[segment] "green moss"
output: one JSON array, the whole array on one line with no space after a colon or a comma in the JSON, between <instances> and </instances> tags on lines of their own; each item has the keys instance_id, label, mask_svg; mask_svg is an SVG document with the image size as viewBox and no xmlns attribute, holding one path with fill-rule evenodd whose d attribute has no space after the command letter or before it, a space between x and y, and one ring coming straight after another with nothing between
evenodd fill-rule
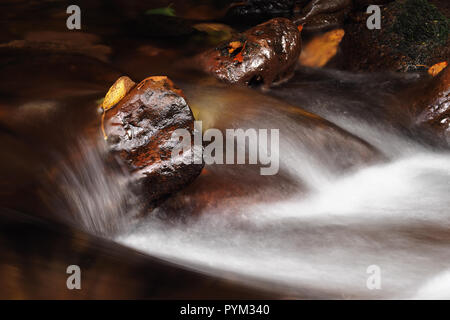
<instances>
[{"instance_id":1,"label":"green moss","mask_svg":"<svg viewBox=\"0 0 450 320\"><path fill-rule=\"evenodd\" d=\"M449 35L449 20L433 5L426 0L407 0L400 6L400 12L393 26L393 31L397 33L403 40L403 44L408 46L413 45L442 45L446 43Z\"/></svg>"}]
</instances>

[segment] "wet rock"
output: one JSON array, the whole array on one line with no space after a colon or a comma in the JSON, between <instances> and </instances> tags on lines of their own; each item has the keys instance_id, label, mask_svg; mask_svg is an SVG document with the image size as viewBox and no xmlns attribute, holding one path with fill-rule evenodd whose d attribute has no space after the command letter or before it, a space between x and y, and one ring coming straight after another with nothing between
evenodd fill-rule
<instances>
[{"instance_id":1,"label":"wet rock","mask_svg":"<svg viewBox=\"0 0 450 320\"><path fill-rule=\"evenodd\" d=\"M300 15L295 21L296 24L304 24L308 25L313 18L320 18L317 20L322 20L322 23L325 23L328 16L328 20L333 20L333 17L337 18L339 21L345 18L345 14L340 18L339 18L343 13L348 11L352 6L352 0L310 0L302 10ZM317 23L317 21L314 22Z\"/></svg>"},{"instance_id":2,"label":"wet rock","mask_svg":"<svg viewBox=\"0 0 450 320\"><path fill-rule=\"evenodd\" d=\"M267 87L278 82L288 79L292 74L301 51L301 41L300 32L296 25L289 20L284 18L276 18L254 27L243 33L237 35L230 40L199 56L198 59L202 69L224 82L235 84L256 85L263 85Z\"/></svg>"},{"instance_id":3,"label":"wet rock","mask_svg":"<svg viewBox=\"0 0 450 320\"><path fill-rule=\"evenodd\" d=\"M203 164L185 163L181 161L172 161L172 150L182 142L171 140L173 132L177 129L187 129L192 135L194 117L182 94L181 90L177 89L167 77L151 77L144 80L133 88L115 107L106 112L105 129L108 144L112 152L117 155L125 163L137 183L142 186L147 194L146 199L152 202L179 189L197 177L203 168ZM183 154L183 157L193 156L194 150L192 146L187 154Z\"/></svg>"},{"instance_id":4,"label":"wet rock","mask_svg":"<svg viewBox=\"0 0 450 320\"><path fill-rule=\"evenodd\" d=\"M353 0L354 7L357 9L361 9L365 11L368 6L373 5L382 5L395 1L393 0Z\"/></svg>"},{"instance_id":5,"label":"wet rock","mask_svg":"<svg viewBox=\"0 0 450 320\"><path fill-rule=\"evenodd\" d=\"M237 3L231 6L227 13L226 17L227 21L240 25L254 25L263 21L277 17L282 17L295 19L295 23L304 25L305 31L317 31L342 25L343 22L353 7L353 0L309 0L295 1L287 0L283 1L277 0L268 1L262 0L249 1Z\"/></svg>"},{"instance_id":6,"label":"wet rock","mask_svg":"<svg viewBox=\"0 0 450 320\"><path fill-rule=\"evenodd\" d=\"M413 100L412 105L412 109L416 119L416 125L423 127L430 130L446 141L450 147L450 68L446 67L439 75L434 78L421 90L421 97Z\"/></svg>"},{"instance_id":7,"label":"wet rock","mask_svg":"<svg viewBox=\"0 0 450 320\"><path fill-rule=\"evenodd\" d=\"M353 71L363 70L368 71L379 71L383 70L407 72L424 70L439 62L448 60L450 56L449 22L448 24L449 13L445 8L447 1L433 1L436 6L425 0L399 0L382 7L381 30L369 30L366 25L368 16L365 11L354 13L345 28L346 35L343 40L342 47L345 58L344 68Z\"/></svg>"},{"instance_id":8,"label":"wet rock","mask_svg":"<svg viewBox=\"0 0 450 320\"><path fill-rule=\"evenodd\" d=\"M344 22L348 15L351 10L351 7L345 8L336 12L319 14L315 16L310 17L306 23L305 21L304 27L304 31L308 33L314 33L324 31L335 28L343 26Z\"/></svg>"},{"instance_id":9,"label":"wet rock","mask_svg":"<svg viewBox=\"0 0 450 320\"><path fill-rule=\"evenodd\" d=\"M292 17L296 0L273 0L269 1L265 0L248 0L246 1L233 3L228 10L225 18L228 22L240 25L254 25L273 18L280 17Z\"/></svg>"}]
</instances>

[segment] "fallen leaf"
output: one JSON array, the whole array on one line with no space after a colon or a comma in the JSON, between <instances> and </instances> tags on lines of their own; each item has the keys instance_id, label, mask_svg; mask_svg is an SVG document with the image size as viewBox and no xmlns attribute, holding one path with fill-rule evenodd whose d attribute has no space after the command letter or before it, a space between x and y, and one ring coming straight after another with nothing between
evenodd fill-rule
<instances>
[{"instance_id":1,"label":"fallen leaf","mask_svg":"<svg viewBox=\"0 0 450 320\"><path fill-rule=\"evenodd\" d=\"M244 58L243 55L244 50L246 45L246 41L243 45L242 49L241 50L236 56L233 60L235 61L239 61L237 62L242 63Z\"/></svg>"},{"instance_id":2,"label":"fallen leaf","mask_svg":"<svg viewBox=\"0 0 450 320\"><path fill-rule=\"evenodd\" d=\"M122 76L111 86L102 102L102 106L103 112L101 120L101 127L103 135L105 140L108 138L105 131L104 127L104 123L105 115L106 111L112 108L136 85L130 78L126 76Z\"/></svg>"},{"instance_id":3,"label":"fallen leaf","mask_svg":"<svg viewBox=\"0 0 450 320\"><path fill-rule=\"evenodd\" d=\"M110 109L118 103L136 84L127 76L122 76L111 86L106 95L103 101L102 106L103 110L106 111Z\"/></svg>"},{"instance_id":4,"label":"fallen leaf","mask_svg":"<svg viewBox=\"0 0 450 320\"><path fill-rule=\"evenodd\" d=\"M446 68L448 64L446 61L435 64L428 69L428 74L429 74L434 77L439 74L442 70Z\"/></svg>"},{"instance_id":5,"label":"fallen leaf","mask_svg":"<svg viewBox=\"0 0 450 320\"><path fill-rule=\"evenodd\" d=\"M237 49L243 46L241 42L239 41L234 41L230 42L228 46L229 46L229 48L228 52L231 54L232 53Z\"/></svg>"},{"instance_id":6,"label":"fallen leaf","mask_svg":"<svg viewBox=\"0 0 450 320\"><path fill-rule=\"evenodd\" d=\"M336 29L325 33L325 34L315 37L311 41L307 43L303 49L299 59L301 65L311 67L322 67L327 64L330 59L336 55L338 47L345 33L344 29Z\"/></svg>"}]
</instances>

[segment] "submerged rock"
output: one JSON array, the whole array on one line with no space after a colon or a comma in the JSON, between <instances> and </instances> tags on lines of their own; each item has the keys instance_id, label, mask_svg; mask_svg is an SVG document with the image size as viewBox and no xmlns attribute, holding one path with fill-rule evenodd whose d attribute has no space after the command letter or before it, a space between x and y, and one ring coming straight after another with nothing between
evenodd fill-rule
<instances>
[{"instance_id":1,"label":"submerged rock","mask_svg":"<svg viewBox=\"0 0 450 320\"><path fill-rule=\"evenodd\" d=\"M284 18L276 18L256 26L241 34L237 35L230 40L199 56L198 59L203 70L213 75L220 80L229 83L250 85L261 84L267 87L275 83L288 79L292 74L301 51L301 41L300 32L296 25L289 20Z\"/></svg>"},{"instance_id":2,"label":"submerged rock","mask_svg":"<svg viewBox=\"0 0 450 320\"><path fill-rule=\"evenodd\" d=\"M172 160L172 150L182 142L172 140L172 133L178 129L186 129L192 136L194 128L194 117L180 89L177 89L167 77L149 77L134 87L116 106L106 112L105 129L108 144L112 152L118 155L120 159L126 163L129 170L134 178L144 189L147 194L146 198L151 202L179 189L197 177L203 168L203 163L197 164ZM188 154L181 155L186 158L194 155L194 149L191 145Z\"/></svg>"}]
</instances>

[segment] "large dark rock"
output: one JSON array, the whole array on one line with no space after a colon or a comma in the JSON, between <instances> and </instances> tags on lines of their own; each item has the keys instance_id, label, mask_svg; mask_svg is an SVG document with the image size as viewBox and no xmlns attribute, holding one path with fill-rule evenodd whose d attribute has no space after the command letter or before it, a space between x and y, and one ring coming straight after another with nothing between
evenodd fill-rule
<instances>
[{"instance_id":1,"label":"large dark rock","mask_svg":"<svg viewBox=\"0 0 450 320\"><path fill-rule=\"evenodd\" d=\"M381 14L381 29L369 30L366 24L368 16L364 11L356 12L345 26L345 36L342 42L345 69L353 71L397 71L406 72L423 70L442 61L448 61L450 56L449 17L449 12L446 8L448 0L436 0L431 3L426 0L399 0L382 7Z\"/></svg>"},{"instance_id":2,"label":"large dark rock","mask_svg":"<svg viewBox=\"0 0 450 320\"><path fill-rule=\"evenodd\" d=\"M231 5L227 11L225 18L227 22L234 24L251 26L276 17L284 17L289 18L293 16L296 0L248 0L243 2L236 2Z\"/></svg>"},{"instance_id":3,"label":"large dark rock","mask_svg":"<svg viewBox=\"0 0 450 320\"><path fill-rule=\"evenodd\" d=\"M342 12L347 12L351 9L352 5L352 0L310 0L303 9L302 7L301 14L296 18L295 23L300 24L306 24L306 26L311 23L313 19L318 20L322 20L325 24L324 18L328 17L330 21L334 17L341 21L345 18L345 14ZM317 24L317 21L312 22ZM341 16L341 18L337 18Z\"/></svg>"},{"instance_id":4,"label":"large dark rock","mask_svg":"<svg viewBox=\"0 0 450 320\"><path fill-rule=\"evenodd\" d=\"M166 77L151 77L144 80L133 88L116 106L106 112L105 130L109 147L115 153L124 161L137 183L141 184L147 194L145 199L152 202L181 188L199 175L203 167L203 163L197 164L172 160L172 150L182 142L172 140L172 134L177 129L187 129L192 135L194 128L194 117L180 90L174 87L173 83ZM188 151L193 155L193 146Z\"/></svg>"},{"instance_id":5,"label":"large dark rock","mask_svg":"<svg viewBox=\"0 0 450 320\"><path fill-rule=\"evenodd\" d=\"M296 64L301 51L301 41L300 32L296 25L289 20L284 18L276 18L256 26L241 34L237 35L230 40L203 54L198 57L199 62L203 70L213 75L220 80L229 83L244 84L248 85L259 84L266 86L285 80L291 76Z\"/></svg>"}]
</instances>

